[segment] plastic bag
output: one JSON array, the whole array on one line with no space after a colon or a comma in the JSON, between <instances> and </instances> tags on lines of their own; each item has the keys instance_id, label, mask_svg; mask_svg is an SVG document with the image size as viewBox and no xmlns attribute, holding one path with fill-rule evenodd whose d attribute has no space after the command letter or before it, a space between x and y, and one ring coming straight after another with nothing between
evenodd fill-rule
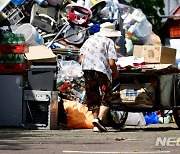
<instances>
[{"instance_id":1,"label":"plastic bag","mask_svg":"<svg viewBox=\"0 0 180 154\"><path fill-rule=\"evenodd\" d=\"M60 93L62 98L67 99L73 101L77 101L81 103L85 101L86 96L85 94L85 90L84 86L85 86L83 75L83 73L81 69L81 66L77 61L73 60L63 60L63 57L60 55L58 55L58 57L61 56L60 59L56 60L58 61L58 67L59 69L57 77L57 81L56 86Z\"/></svg>"},{"instance_id":2,"label":"plastic bag","mask_svg":"<svg viewBox=\"0 0 180 154\"><path fill-rule=\"evenodd\" d=\"M153 32L152 32L146 41L145 44L150 45L161 45L161 41L160 37Z\"/></svg>"},{"instance_id":3,"label":"plastic bag","mask_svg":"<svg viewBox=\"0 0 180 154\"><path fill-rule=\"evenodd\" d=\"M68 77L75 78L80 77L84 74L83 73L81 69L81 66L77 61L73 60L66 60L68 61L62 60L60 63L60 69L58 73L58 75L65 77L63 78Z\"/></svg>"},{"instance_id":4,"label":"plastic bag","mask_svg":"<svg viewBox=\"0 0 180 154\"><path fill-rule=\"evenodd\" d=\"M82 77L83 73L81 69L81 66L77 61L73 60L63 60L63 56L61 55L56 56L61 58L59 59L57 59L58 65L57 81L56 86L57 84L57 87L65 83L66 82L70 82L79 77Z\"/></svg>"},{"instance_id":5,"label":"plastic bag","mask_svg":"<svg viewBox=\"0 0 180 154\"><path fill-rule=\"evenodd\" d=\"M84 105L75 101L65 100L64 101L64 108L66 112L67 116L67 127L72 128L87 128L91 129L93 128L93 124L92 123L93 119L94 119L91 111L88 111L88 108Z\"/></svg>"},{"instance_id":6,"label":"plastic bag","mask_svg":"<svg viewBox=\"0 0 180 154\"><path fill-rule=\"evenodd\" d=\"M146 38L150 36L152 32L152 26L150 22L146 19L142 21L143 22L138 23L134 31L135 36L140 39L142 38Z\"/></svg>"},{"instance_id":7,"label":"plastic bag","mask_svg":"<svg viewBox=\"0 0 180 154\"><path fill-rule=\"evenodd\" d=\"M158 117L156 113L154 112L150 112L144 116L147 126L149 124L155 124L159 123Z\"/></svg>"},{"instance_id":8,"label":"plastic bag","mask_svg":"<svg viewBox=\"0 0 180 154\"><path fill-rule=\"evenodd\" d=\"M125 45L127 54L126 52L126 56L132 56L133 54L133 44L132 40L125 38L126 44Z\"/></svg>"},{"instance_id":9,"label":"plastic bag","mask_svg":"<svg viewBox=\"0 0 180 154\"><path fill-rule=\"evenodd\" d=\"M142 9L130 8L132 9L127 9L127 11L121 16L123 20L124 18L123 24L123 28L129 31L134 32L135 27L136 28L138 24L139 23L143 22L146 18L146 17L142 11L140 10ZM133 30L129 30L132 29L133 29Z\"/></svg>"},{"instance_id":10,"label":"plastic bag","mask_svg":"<svg viewBox=\"0 0 180 154\"><path fill-rule=\"evenodd\" d=\"M146 124L146 122L142 113L136 113L128 112L128 116L125 124L127 125L138 126L145 126Z\"/></svg>"}]
</instances>

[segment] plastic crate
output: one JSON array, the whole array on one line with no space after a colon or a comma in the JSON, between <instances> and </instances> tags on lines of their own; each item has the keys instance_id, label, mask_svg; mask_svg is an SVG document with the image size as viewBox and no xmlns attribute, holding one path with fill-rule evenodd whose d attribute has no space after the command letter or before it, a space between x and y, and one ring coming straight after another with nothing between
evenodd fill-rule
<instances>
[{"instance_id":1,"label":"plastic crate","mask_svg":"<svg viewBox=\"0 0 180 154\"><path fill-rule=\"evenodd\" d=\"M24 64L0 64L0 73L20 73L24 72L25 68L26 70L26 65Z\"/></svg>"},{"instance_id":2,"label":"plastic crate","mask_svg":"<svg viewBox=\"0 0 180 154\"><path fill-rule=\"evenodd\" d=\"M176 27L170 27L170 38L180 38L180 25Z\"/></svg>"},{"instance_id":3,"label":"plastic crate","mask_svg":"<svg viewBox=\"0 0 180 154\"><path fill-rule=\"evenodd\" d=\"M0 56L0 63L3 64L20 64L24 63L25 59L24 58L24 54L9 53L1 53Z\"/></svg>"},{"instance_id":4,"label":"plastic crate","mask_svg":"<svg viewBox=\"0 0 180 154\"><path fill-rule=\"evenodd\" d=\"M8 17L8 21L9 21L11 25L16 25L17 24L25 17L22 11L17 7L16 10L13 11Z\"/></svg>"},{"instance_id":5,"label":"plastic crate","mask_svg":"<svg viewBox=\"0 0 180 154\"><path fill-rule=\"evenodd\" d=\"M29 46L25 44L0 44L0 53L28 53L29 51Z\"/></svg>"},{"instance_id":6,"label":"plastic crate","mask_svg":"<svg viewBox=\"0 0 180 154\"><path fill-rule=\"evenodd\" d=\"M7 18L11 25L16 25L18 23L25 17L21 9L20 7L19 9L19 7L15 5L10 1L7 5L2 11Z\"/></svg>"}]
</instances>

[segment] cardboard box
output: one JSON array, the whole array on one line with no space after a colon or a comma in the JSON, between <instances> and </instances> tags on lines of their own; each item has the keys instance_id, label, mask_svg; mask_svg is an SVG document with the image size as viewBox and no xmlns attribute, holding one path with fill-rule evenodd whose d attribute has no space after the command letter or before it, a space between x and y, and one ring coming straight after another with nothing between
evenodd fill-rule
<instances>
[{"instance_id":1,"label":"cardboard box","mask_svg":"<svg viewBox=\"0 0 180 154\"><path fill-rule=\"evenodd\" d=\"M176 49L171 48L163 46L159 46L143 45L134 45L133 57L134 56L138 58L143 57L144 57L144 59L146 63L154 63L167 64L171 64L175 65L176 53Z\"/></svg>"},{"instance_id":2,"label":"cardboard box","mask_svg":"<svg viewBox=\"0 0 180 154\"><path fill-rule=\"evenodd\" d=\"M150 84L151 83L145 83L147 84L143 84L143 86L138 85L134 84L135 85L131 84L123 85L120 87L120 95L122 103L129 104L138 104L153 105L155 102L155 87Z\"/></svg>"}]
</instances>

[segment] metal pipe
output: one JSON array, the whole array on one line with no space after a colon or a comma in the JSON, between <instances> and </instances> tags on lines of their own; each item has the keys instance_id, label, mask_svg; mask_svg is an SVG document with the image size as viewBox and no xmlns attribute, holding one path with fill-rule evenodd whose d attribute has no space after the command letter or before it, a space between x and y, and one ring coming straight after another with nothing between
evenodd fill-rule
<instances>
[{"instance_id":1,"label":"metal pipe","mask_svg":"<svg viewBox=\"0 0 180 154\"><path fill-rule=\"evenodd\" d=\"M180 14L175 14L177 15L161 15L158 17L165 18L171 18L180 17ZM147 18L154 18L154 16L147 16Z\"/></svg>"},{"instance_id":2,"label":"metal pipe","mask_svg":"<svg viewBox=\"0 0 180 154\"><path fill-rule=\"evenodd\" d=\"M58 37L67 26L69 24L66 23L57 34L51 41L47 46L48 49Z\"/></svg>"}]
</instances>

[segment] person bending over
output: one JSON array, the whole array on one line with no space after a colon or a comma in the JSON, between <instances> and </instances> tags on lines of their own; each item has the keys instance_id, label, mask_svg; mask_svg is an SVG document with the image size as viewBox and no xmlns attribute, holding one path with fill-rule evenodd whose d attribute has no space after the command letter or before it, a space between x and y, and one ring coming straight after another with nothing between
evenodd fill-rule
<instances>
[{"instance_id":1,"label":"person bending over","mask_svg":"<svg viewBox=\"0 0 180 154\"><path fill-rule=\"evenodd\" d=\"M115 48L115 44L114 42L117 37L121 36L121 32L116 30L115 31L115 26L113 23L107 22L100 25L100 31L89 37L84 43L80 49L79 63L81 64L84 74L86 94L87 98L85 102L90 112L91 110L94 118L93 122L92 122L94 126L93 131L99 131L103 132L107 131L107 130L104 126L102 121L103 117L107 112L112 98L112 90L111 88L112 80L118 77L118 73L116 63L117 57Z\"/></svg>"}]
</instances>

